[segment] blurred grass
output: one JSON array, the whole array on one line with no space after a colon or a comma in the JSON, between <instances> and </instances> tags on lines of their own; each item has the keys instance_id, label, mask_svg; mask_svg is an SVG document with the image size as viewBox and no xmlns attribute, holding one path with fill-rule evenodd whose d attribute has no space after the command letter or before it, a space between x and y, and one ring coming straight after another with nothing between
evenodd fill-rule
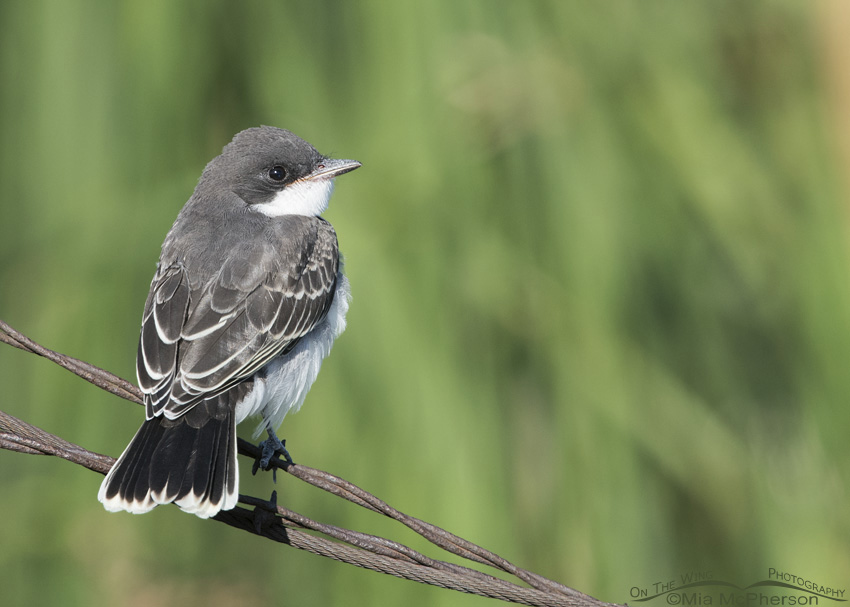
<instances>
[{"instance_id":1,"label":"blurred grass","mask_svg":"<svg viewBox=\"0 0 850 607\"><path fill-rule=\"evenodd\" d=\"M628 590L701 567L746 585L775 567L840 587L850 569L850 513L848 509L850 308L846 199L846 106L839 103L847 46L835 40L841 3L628 2L583 4L562 2L298 3L38 2L0 4L0 317L44 344L131 378L140 314L160 243L207 161L240 129L263 123L289 128L329 154L360 159L365 168L341 179L327 216L338 230L354 292L348 330L335 347L302 413L287 419L281 432L299 461L341 474L407 511L483 544L523 566L610 601L629 601ZM294 604L482 605L485 601L393 580L273 546L165 507L141 518L105 514L95 499L99 478L65 463L0 452L0 567L5 605L210 605L284 599ZM1 408L90 448L117 456L134 431L142 413L32 357L5 347L0 349ZM398 533L393 526L285 478L277 485L285 504L322 520L378 533ZM245 491L264 496L271 482L245 478Z\"/></svg>"}]
</instances>

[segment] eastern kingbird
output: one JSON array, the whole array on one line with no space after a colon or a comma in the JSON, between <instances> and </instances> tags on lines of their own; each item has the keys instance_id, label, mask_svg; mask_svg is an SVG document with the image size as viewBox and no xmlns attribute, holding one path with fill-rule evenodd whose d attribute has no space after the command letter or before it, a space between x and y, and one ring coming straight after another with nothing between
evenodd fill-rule
<instances>
[{"instance_id":1,"label":"eastern kingbird","mask_svg":"<svg viewBox=\"0 0 850 607\"><path fill-rule=\"evenodd\" d=\"M289 411L298 411L336 337L344 330L350 295L348 282L342 272L336 232L320 215L327 209L334 178L361 166L358 161L330 159L289 131L265 126L242 131L206 166L193 193L167 234L145 306L136 363L138 382L144 396L146 420L104 480L97 496L108 511L146 512L160 504L174 502L183 510L204 518L235 507L239 493L235 426L251 414L263 416L255 435L266 429L270 439L264 442L264 468L275 451L286 452L274 432Z\"/></svg>"}]
</instances>

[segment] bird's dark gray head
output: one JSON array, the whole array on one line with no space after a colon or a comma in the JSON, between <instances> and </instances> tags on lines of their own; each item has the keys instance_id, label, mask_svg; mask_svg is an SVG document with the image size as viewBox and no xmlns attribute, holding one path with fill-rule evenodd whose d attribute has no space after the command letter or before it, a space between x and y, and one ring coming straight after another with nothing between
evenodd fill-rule
<instances>
[{"instance_id":1,"label":"bird's dark gray head","mask_svg":"<svg viewBox=\"0 0 850 607\"><path fill-rule=\"evenodd\" d=\"M333 178L361 166L358 161L329 159L321 154L310 144L287 130L265 126L240 131L224 148L221 154L209 163L203 173L195 193L205 198L215 192L229 191L235 193L251 209L270 216L278 216L287 214L318 215L325 210L333 187Z\"/></svg>"}]
</instances>

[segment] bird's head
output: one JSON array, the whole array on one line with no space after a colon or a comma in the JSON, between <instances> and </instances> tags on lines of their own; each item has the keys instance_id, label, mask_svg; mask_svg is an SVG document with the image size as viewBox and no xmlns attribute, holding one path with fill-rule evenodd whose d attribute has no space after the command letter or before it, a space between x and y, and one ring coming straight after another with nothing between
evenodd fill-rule
<instances>
[{"instance_id":1,"label":"bird's head","mask_svg":"<svg viewBox=\"0 0 850 607\"><path fill-rule=\"evenodd\" d=\"M309 143L286 130L273 127L262 126L241 131L223 150L221 154L209 163L202 176L201 183L208 181L211 187L232 191L253 211L269 216L294 215L318 216L326 210L333 187L333 178L362 166L358 161L333 159L323 156Z\"/></svg>"}]
</instances>

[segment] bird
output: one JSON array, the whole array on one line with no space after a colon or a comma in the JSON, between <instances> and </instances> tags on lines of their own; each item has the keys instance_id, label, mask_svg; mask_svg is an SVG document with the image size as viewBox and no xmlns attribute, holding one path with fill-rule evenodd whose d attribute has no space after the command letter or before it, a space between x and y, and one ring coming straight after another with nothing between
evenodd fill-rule
<instances>
[{"instance_id":1,"label":"bird","mask_svg":"<svg viewBox=\"0 0 850 607\"><path fill-rule=\"evenodd\" d=\"M359 161L328 158L289 130L265 126L240 131L204 169L193 192L165 238L144 309L136 360L136 374L144 399L146 419L101 484L98 498L107 511L147 512L161 504L174 503L184 511L205 519L237 506L239 475L237 464L236 425L252 415L262 417L254 436L267 432L260 464L265 469L276 452L292 461L275 432L287 413L299 410L336 338L344 331L350 298L349 282L343 272L336 231L324 218L336 177L360 167Z\"/></svg>"}]
</instances>

